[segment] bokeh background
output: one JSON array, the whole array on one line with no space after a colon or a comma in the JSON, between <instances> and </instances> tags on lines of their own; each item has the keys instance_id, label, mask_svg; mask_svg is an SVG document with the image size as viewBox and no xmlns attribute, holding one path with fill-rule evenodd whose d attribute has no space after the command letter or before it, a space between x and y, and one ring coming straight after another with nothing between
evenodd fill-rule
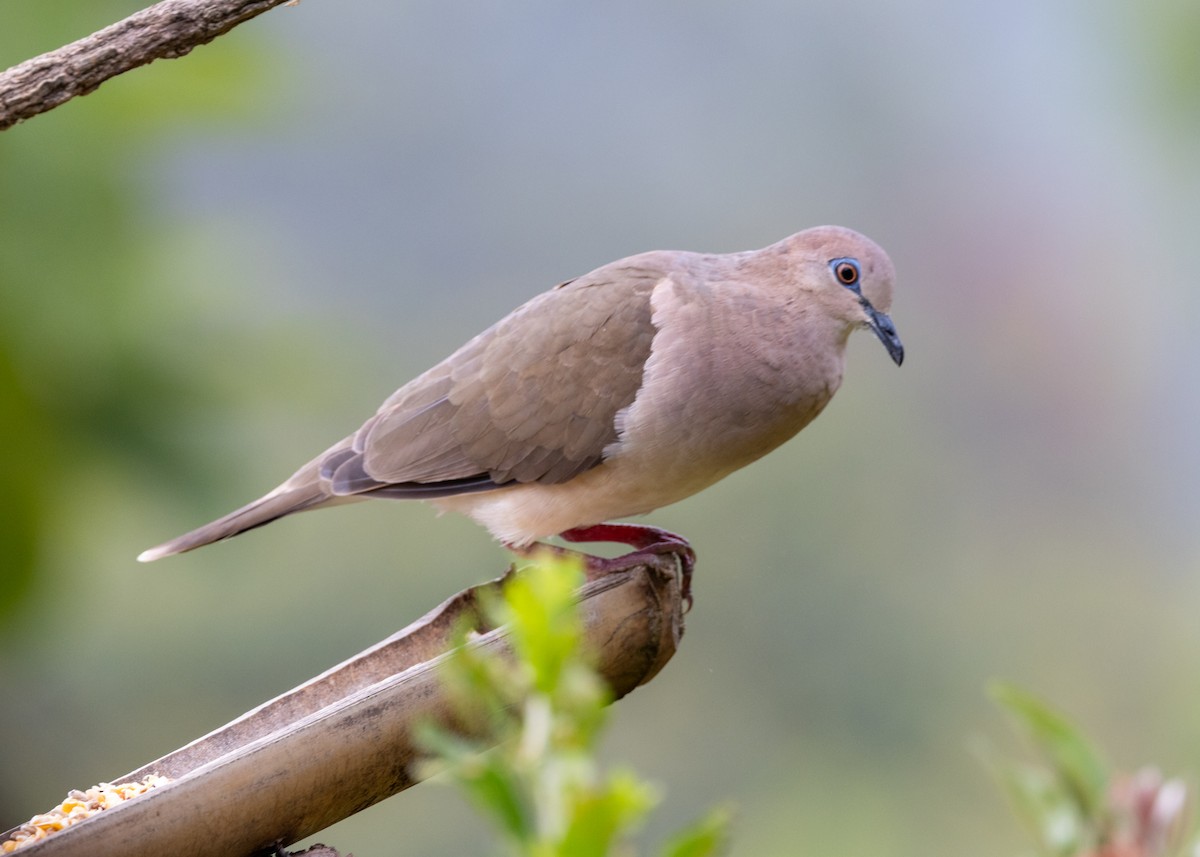
<instances>
[{"instance_id":1,"label":"bokeh background","mask_svg":"<svg viewBox=\"0 0 1200 857\"><path fill-rule=\"evenodd\" d=\"M993 676L1015 681L1072 714L1125 768L1156 761L1173 773L1200 773L1200 291L1200 7L1193 0L957 3L622 0L609 3L308 1L275 10L185 58L135 71L0 137L0 829L161 755L385 636L458 589L500 572L507 557L479 528L415 504L366 504L289 519L222 545L146 567L133 562L139 550L249 501L366 417L393 389L531 295L609 260L655 247L726 251L762 246L810 224L843 222L889 248L901 277L893 315L909 352L899 371L869 335L852 339L845 389L798 441L652 520L692 537L701 559L684 646L662 675L616 707L607 753L662 785L668 794L647 835L651 841L720 800L739 805L734 854L1014 855L1026 842L970 747L981 735L1005 746L1007 731L982 690ZM484 829L448 787L426 783L319 836L357 855L494 853ZM137 10L141 2L7 0L0 29L0 67L51 49Z\"/></svg>"}]
</instances>

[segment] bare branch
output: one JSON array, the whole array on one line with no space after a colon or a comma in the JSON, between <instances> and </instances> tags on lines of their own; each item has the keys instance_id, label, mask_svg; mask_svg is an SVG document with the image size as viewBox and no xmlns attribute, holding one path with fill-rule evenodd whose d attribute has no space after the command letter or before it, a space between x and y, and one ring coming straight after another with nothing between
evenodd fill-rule
<instances>
[{"instance_id":1,"label":"bare branch","mask_svg":"<svg viewBox=\"0 0 1200 857\"><path fill-rule=\"evenodd\" d=\"M53 108L76 96L88 94L112 77L160 58L177 58L229 31L239 24L289 0L164 0L87 37L14 66L0 74L0 130L4 130L24 120Z\"/></svg>"},{"instance_id":2,"label":"bare branch","mask_svg":"<svg viewBox=\"0 0 1200 857\"><path fill-rule=\"evenodd\" d=\"M151 773L169 778L168 782L43 839L29 850L40 857L92 857L119 853L123 857L243 857L300 840L415 783L425 772L418 765L422 757L415 734L420 724L433 723L449 730L464 728L436 672L464 619L479 621L477 608L480 586L458 594L406 628L348 660L202 738L112 782L133 782ZM619 698L652 679L673 655L683 634L683 598L674 559L632 567L590 581L579 591L586 638L597 654L597 670ZM507 651L506 629L478 625L471 645Z\"/></svg>"}]
</instances>

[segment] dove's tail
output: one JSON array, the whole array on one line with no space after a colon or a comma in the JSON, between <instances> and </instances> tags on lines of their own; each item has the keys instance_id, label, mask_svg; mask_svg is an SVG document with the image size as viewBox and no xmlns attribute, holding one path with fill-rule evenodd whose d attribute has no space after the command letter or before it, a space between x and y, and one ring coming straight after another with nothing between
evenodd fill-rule
<instances>
[{"instance_id":1,"label":"dove's tail","mask_svg":"<svg viewBox=\"0 0 1200 857\"><path fill-rule=\"evenodd\" d=\"M142 552L137 558L139 562L149 562L168 556L184 552L231 537L275 520L280 517L325 503L334 502L349 498L333 498L320 484L292 485L290 481L261 498L221 518L174 539Z\"/></svg>"}]
</instances>

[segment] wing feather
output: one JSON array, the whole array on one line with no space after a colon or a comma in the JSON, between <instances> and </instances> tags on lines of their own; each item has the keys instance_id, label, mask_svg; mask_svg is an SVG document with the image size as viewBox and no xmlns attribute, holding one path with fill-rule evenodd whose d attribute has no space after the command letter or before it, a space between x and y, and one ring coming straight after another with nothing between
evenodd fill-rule
<instances>
[{"instance_id":1,"label":"wing feather","mask_svg":"<svg viewBox=\"0 0 1200 857\"><path fill-rule=\"evenodd\" d=\"M455 354L398 390L356 434L349 448L335 449L321 467L335 494L377 493L383 496L432 496L481 490L512 482L563 482L601 462L604 449L617 438L616 415L635 399L655 332L651 319L650 295L655 285L670 273L669 254L645 254L604 267L538 296L463 346Z\"/></svg>"}]
</instances>

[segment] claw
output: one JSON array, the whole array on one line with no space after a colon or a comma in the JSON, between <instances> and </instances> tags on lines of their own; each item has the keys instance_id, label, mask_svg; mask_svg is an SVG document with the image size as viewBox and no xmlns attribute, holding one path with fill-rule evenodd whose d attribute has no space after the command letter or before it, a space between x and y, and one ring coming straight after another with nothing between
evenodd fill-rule
<instances>
[{"instance_id":1,"label":"claw","mask_svg":"<svg viewBox=\"0 0 1200 857\"><path fill-rule=\"evenodd\" d=\"M510 550L526 556L535 550L548 549L561 554L569 553L583 556L588 577L593 578L629 568L671 554L678 562L681 573L681 595L685 603L685 612L690 612L694 603L691 585L696 559L695 551L683 536L654 527L620 523L603 523L596 525L575 528L562 532L559 537L572 543L591 542L609 542L629 545L634 551L615 558L604 558L552 545L539 544L523 548L509 545Z\"/></svg>"}]
</instances>

